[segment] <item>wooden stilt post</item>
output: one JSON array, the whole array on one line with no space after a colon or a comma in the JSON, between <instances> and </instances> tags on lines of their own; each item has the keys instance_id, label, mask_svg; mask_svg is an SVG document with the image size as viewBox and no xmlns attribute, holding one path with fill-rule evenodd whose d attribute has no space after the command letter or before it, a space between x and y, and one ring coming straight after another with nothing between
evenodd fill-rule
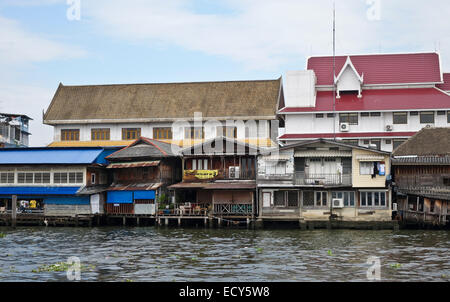
<instances>
[{"instance_id":1,"label":"wooden stilt post","mask_svg":"<svg viewBox=\"0 0 450 302\"><path fill-rule=\"evenodd\" d=\"M181 218L178 218L178 227L181 227Z\"/></svg>"},{"instance_id":2,"label":"wooden stilt post","mask_svg":"<svg viewBox=\"0 0 450 302\"><path fill-rule=\"evenodd\" d=\"M137 226L139 227L140 225L140 219L138 216L136 219Z\"/></svg>"},{"instance_id":3,"label":"wooden stilt post","mask_svg":"<svg viewBox=\"0 0 450 302\"><path fill-rule=\"evenodd\" d=\"M125 215L122 219L123 226L126 226L126 218Z\"/></svg>"},{"instance_id":4,"label":"wooden stilt post","mask_svg":"<svg viewBox=\"0 0 450 302\"><path fill-rule=\"evenodd\" d=\"M165 226L168 226L169 224L169 219L167 218L165 218Z\"/></svg>"},{"instance_id":5,"label":"wooden stilt post","mask_svg":"<svg viewBox=\"0 0 450 302\"><path fill-rule=\"evenodd\" d=\"M11 225L14 229L16 227L17 223L17 197L18 196L14 195L12 197L12 208L11 221Z\"/></svg>"}]
</instances>

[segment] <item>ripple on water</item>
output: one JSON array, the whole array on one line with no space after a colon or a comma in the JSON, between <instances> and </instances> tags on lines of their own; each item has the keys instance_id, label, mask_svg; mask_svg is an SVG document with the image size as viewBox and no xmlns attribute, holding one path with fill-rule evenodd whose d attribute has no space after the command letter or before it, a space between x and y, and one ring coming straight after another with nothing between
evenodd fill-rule
<instances>
[{"instance_id":1,"label":"ripple on water","mask_svg":"<svg viewBox=\"0 0 450 302\"><path fill-rule=\"evenodd\" d=\"M82 272L82 280L87 281L231 281L365 281L368 267L367 259L372 256L380 257L382 281L448 281L450 277L449 231L403 231L397 232L383 231L318 230L303 232L296 230L260 230L160 229L151 228L19 228L13 231L8 229L0 230L7 235L0 239L0 250L4 256L0 258L0 281L67 281L65 272L51 272L33 273L32 270L44 264L48 265L66 261L68 257L79 256L83 265L91 265L95 268L88 272Z\"/></svg>"}]
</instances>

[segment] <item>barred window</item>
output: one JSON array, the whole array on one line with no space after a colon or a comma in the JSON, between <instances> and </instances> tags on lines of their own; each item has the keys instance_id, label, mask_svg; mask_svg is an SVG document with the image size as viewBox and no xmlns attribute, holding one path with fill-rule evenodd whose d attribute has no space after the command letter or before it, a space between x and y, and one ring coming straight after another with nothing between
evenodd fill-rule
<instances>
[{"instance_id":1,"label":"barred window","mask_svg":"<svg viewBox=\"0 0 450 302\"><path fill-rule=\"evenodd\" d=\"M15 177L15 176L14 172L3 172L1 173L0 174L0 183L5 184L10 184L14 183Z\"/></svg>"}]
</instances>

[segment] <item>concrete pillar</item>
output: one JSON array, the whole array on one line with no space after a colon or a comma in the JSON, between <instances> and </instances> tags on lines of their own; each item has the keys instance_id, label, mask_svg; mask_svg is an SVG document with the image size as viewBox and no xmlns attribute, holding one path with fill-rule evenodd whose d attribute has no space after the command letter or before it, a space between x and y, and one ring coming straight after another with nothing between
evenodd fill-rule
<instances>
[{"instance_id":1,"label":"concrete pillar","mask_svg":"<svg viewBox=\"0 0 450 302\"><path fill-rule=\"evenodd\" d=\"M124 217L123 216L122 221L123 226L126 226L126 217Z\"/></svg>"},{"instance_id":2,"label":"concrete pillar","mask_svg":"<svg viewBox=\"0 0 450 302\"><path fill-rule=\"evenodd\" d=\"M165 218L165 226L168 226L169 224L169 219L167 218Z\"/></svg>"},{"instance_id":3,"label":"concrete pillar","mask_svg":"<svg viewBox=\"0 0 450 302\"><path fill-rule=\"evenodd\" d=\"M138 216L136 219L136 223L139 228L140 225L140 219Z\"/></svg>"},{"instance_id":4,"label":"concrete pillar","mask_svg":"<svg viewBox=\"0 0 450 302\"><path fill-rule=\"evenodd\" d=\"M11 221L11 225L14 229L16 227L17 223L17 197L18 196L14 195L12 197L12 208Z\"/></svg>"},{"instance_id":5,"label":"concrete pillar","mask_svg":"<svg viewBox=\"0 0 450 302\"><path fill-rule=\"evenodd\" d=\"M181 218L178 218L178 227L181 227Z\"/></svg>"}]
</instances>

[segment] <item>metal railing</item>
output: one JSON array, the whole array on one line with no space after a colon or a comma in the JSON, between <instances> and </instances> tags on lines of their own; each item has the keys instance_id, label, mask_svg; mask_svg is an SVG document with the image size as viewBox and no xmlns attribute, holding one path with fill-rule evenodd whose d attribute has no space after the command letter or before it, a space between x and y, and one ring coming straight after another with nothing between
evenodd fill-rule
<instances>
[{"instance_id":1,"label":"metal railing","mask_svg":"<svg viewBox=\"0 0 450 302\"><path fill-rule=\"evenodd\" d=\"M295 172L294 179L294 185L315 185L319 186L326 185L352 185L352 174L337 174L339 173L333 174L321 173L319 174L315 173Z\"/></svg>"},{"instance_id":2,"label":"metal railing","mask_svg":"<svg viewBox=\"0 0 450 302\"><path fill-rule=\"evenodd\" d=\"M221 215L251 215L253 212L253 206L250 204L214 204L214 214Z\"/></svg>"}]
</instances>

